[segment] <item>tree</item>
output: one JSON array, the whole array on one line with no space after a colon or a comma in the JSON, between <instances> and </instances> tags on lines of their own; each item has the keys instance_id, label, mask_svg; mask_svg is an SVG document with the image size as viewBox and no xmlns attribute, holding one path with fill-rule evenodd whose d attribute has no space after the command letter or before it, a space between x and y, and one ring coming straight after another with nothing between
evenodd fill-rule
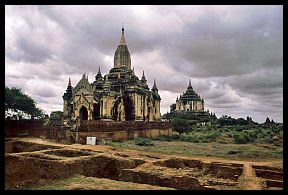
<instances>
[{"instance_id":1,"label":"tree","mask_svg":"<svg viewBox=\"0 0 288 195\"><path fill-rule=\"evenodd\" d=\"M236 123L236 119L235 119L230 116L224 115L218 119L218 122L221 123L219 124L223 126L226 125L235 125Z\"/></svg>"},{"instance_id":2,"label":"tree","mask_svg":"<svg viewBox=\"0 0 288 195\"><path fill-rule=\"evenodd\" d=\"M237 119L236 120L236 124L239 125L248 125L248 121L243 118L239 118Z\"/></svg>"},{"instance_id":3,"label":"tree","mask_svg":"<svg viewBox=\"0 0 288 195\"><path fill-rule=\"evenodd\" d=\"M171 124L172 122L172 130L176 131L180 134L185 133L183 132L188 132L190 130L190 126L188 121L184 119L177 118L173 118Z\"/></svg>"},{"instance_id":4,"label":"tree","mask_svg":"<svg viewBox=\"0 0 288 195\"><path fill-rule=\"evenodd\" d=\"M50 115L50 119L55 120L60 120L63 115L63 112L61 111L52 111Z\"/></svg>"},{"instance_id":5,"label":"tree","mask_svg":"<svg viewBox=\"0 0 288 195\"><path fill-rule=\"evenodd\" d=\"M36 104L34 100L30 97L22 92L21 89L20 89L13 87L10 89L11 88L5 86L5 111L11 110L18 113L21 116L19 117L23 117L25 113L31 116L31 119L35 118L33 117L38 117L40 118L44 116L44 113L40 108L36 107Z\"/></svg>"},{"instance_id":6,"label":"tree","mask_svg":"<svg viewBox=\"0 0 288 195\"><path fill-rule=\"evenodd\" d=\"M247 135L244 133L238 133L240 134L235 134L234 137L234 142L237 144L247 144L249 141L248 135Z\"/></svg>"}]
</instances>

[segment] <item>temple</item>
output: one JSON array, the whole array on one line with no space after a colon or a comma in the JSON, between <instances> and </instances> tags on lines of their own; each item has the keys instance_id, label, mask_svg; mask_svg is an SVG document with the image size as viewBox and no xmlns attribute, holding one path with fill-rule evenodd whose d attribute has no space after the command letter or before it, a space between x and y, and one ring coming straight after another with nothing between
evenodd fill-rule
<instances>
[{"instance_id":1,"label":"temple","mask_svg":"<svg viewBox=\"0 0 288 195\"><path fill-rule=\"evenodd\" d=\"M64 105L63 106L63 112L64 118L74 120L78 119L83 120L129 121L156 121L160 119L160 103L161 99L157 88L155 79L151 91L149 88L143 71L142 79L139 79L134 72L134 68L131 70L131 62L130 53L126 44L124 33L124 28L122 28L122 32L119 44L114 55L114 67L110 69L109 73L103 76L99 67L98 72L95 77L95 79L91 84L88 80L88 77L85 73L75 87L72 87L70 77L68 84L67 89L63 96Z\"/></svg>"},{"instance_id":2,"label":"temple","mask_svg":"<svg viewBox=\"0 0 288 195\"><path fill-rule=\"evenodd\" d=\"M176 102L176 104L172 104L170 107L170 111L203 111L204 109L204 100L194 91L192 85L191 86L191 81L189 78L189 84L187 89L186 92L181 95L180 96L179 100L177 95Z\"/></svg>"}]
</instances>

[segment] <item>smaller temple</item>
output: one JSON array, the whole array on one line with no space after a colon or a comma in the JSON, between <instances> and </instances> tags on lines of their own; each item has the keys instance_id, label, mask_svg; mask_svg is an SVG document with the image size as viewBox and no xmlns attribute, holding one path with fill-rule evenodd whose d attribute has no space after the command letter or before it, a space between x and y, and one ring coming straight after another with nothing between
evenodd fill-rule
<instances>
[{"instance_id":1,"label":"smaller temple","mask_svg":"<svg viewBox=\"0 0 288 195\"><path fill-rule=\"evenodd\" d=\"M187 89L186 92L181 95L180 96L179 100L177 95L176 102L176 104L172 104L170 107L170 110L171 112L176 111L204 111L204 100L194 91L192 85L191 86L191 81L189 78L189 84Z\"/></svg>"}]
</instances>

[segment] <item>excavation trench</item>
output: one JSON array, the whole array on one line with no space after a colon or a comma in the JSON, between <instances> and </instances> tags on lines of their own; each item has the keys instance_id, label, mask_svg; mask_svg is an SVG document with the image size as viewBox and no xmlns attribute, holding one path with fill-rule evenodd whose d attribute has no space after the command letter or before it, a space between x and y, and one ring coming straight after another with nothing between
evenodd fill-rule
<instances>
[{"instance_id":1,"label":"excavation trench","mask_svg":"<svg viewBox=\"0 0 288 195\"><path fill-rule=\"evenodd\" d=\"M202 162L204 161L190 159L172 158L170 158L170 159L158 161L153 164L156 165L171 168L185 168L192 168L191 171L193 168L193 172L201 172L202 175L209 175L213 177L227 179L233 180L237 181L238 177L242 174L243 170L243 164L228 164L218 162L206 163Z\"/></svg>"},{"instance_id":2,"label":"excavation trench","mask_svg":"<svg viewBox=\"0 0 288 195\"><path fill-rule=\"evenodd\" d=\"M205 163L199 160L184 159L178 158L172 158L168 159L164 159L144 164L133 169L122 169L120 175L120 180L126 181L145 184L156 185L173 188L185 190L191 189L195 190L216 189L220 189L224 186L236 186L238 177L242 174L243 169L243 165L241 164L209 163Z\"/></svg>"},{"instance_id":3,"label":"excavation trench","mask_svg":"<svg viewBox=\"0 0 288 195\"><path fill-rule=\"evenodd\" d=\"M101 151L73 149L65 147L56 146L17 141L12 141L5 142L5 189L20 189L28 186L37 184L39 180L68 178L74 175L83 175L87 177L108 178L108 179L124 181L187 190L200 190L223 189L228 186L233 186L234 190L239 183L238 179L243 173L243 164L214 162L208 163L200 160L181 158L176 158L162 159L149 155L149 159L141 158L117 152L105 153ZM276 170L264 170L263 167L256 167L261 169L255 169L255 172L258 177L266 178L266 186L271 187L280 187L284 185L280 180L284 176Z\"/></svg>"},{"instance_id":4,"label":"excavation trench","mask_svg":"<svg viewBox=\"0 0 288 195\"><path fill-rule=\"evenodd\" d=\"M265 184L267 189L274 188L283 188L283 169L277 167L263 166L253 165L252 167L254 168L256 176L264 180L265 180Z\"/></svg>"},{"instance_id":5,"label":"excavation trench","mask_svg":"<svg viewBox=\"0 0 288 195\"><path fill-rule=\"evenodd\" d=\"M33 143L21 141L12 141L5 142L5 153L14 153L29 152L45 150L54 149L60 149L61 147L49 145L46 145Z\"/></svg>"}]
</instances>

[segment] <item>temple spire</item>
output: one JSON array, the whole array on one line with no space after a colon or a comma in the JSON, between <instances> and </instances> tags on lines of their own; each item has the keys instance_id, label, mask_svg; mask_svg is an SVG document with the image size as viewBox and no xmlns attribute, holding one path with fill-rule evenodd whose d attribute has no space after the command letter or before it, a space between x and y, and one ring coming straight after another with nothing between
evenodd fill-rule
<instances>
[{"instance_id":1,"label":"temple spire","mask_svg":"<svg viewBox=\"0 0 288 195\"><path fill-rule=\"evenodd\" d=\"M193 89L191 83L191 79L189 79L189 82L188 89Z\"/></svg>"},{"instance_id":2,"label":"temple spire","mask_svg":"<svg viewBox=\"0 0 288 195\"><path fill-rule=\"evenodd\" d=\"M144 73L144 69L143 72L141 80L142 81L146 83L147 80L146 79Z\"/></svg>"},{"instance_id":3,"label":"temple spire","mask_svg":"<svg viewBox=\"0 0 288 195\"><path fill-rule=\"evenodd\" d=\"M69 78L68 86L71 86L71 79Z\"/></svg>"},{"instance_id":4,"label":"temple spire","mask_svg":"<svg viewBox=\"0 0 288 195\"><path fill-rule=\"evenodd\" d=\"M131 61L130 54L128 48L126 44L124 33L124 27L122 27L122 33L121 37L120 42L115 52L114 57L114 66L115 68L122 67L129 67L127 68L131 69Z\"/></svg>"},{"instance_id":5,"label":"temple spire","mask_svg":"<svg viewBox=\"0 0 288 195\"><path fill-rule=\"evenodd\" d=\"M152 89L154 89L159 90L157 88L155 79L154 78L154 83Z\"/></svg>"},{"instance_id":6,"label":"temple spire","mask_svg":"<svg viewBox=\"0 0 288 195\"><path fill-rule=\"evenodd\" d=\"M95 75L95 79L96 81L100 79L101 81L102 79L101 70L100 69L100 65L98 71L98 72L96 76Z\"/></svg>"},{"instance_id":7,"label":"temple spire","mask_svg":"<svg viewBox=\"0 0 288 195\"><path fill-rule=\"evenodd\" d=\"M126 43L124 33L124 27L122 27L122 33L120 41L120 45L125 45Z\"/></svg>"}]
</instances>

